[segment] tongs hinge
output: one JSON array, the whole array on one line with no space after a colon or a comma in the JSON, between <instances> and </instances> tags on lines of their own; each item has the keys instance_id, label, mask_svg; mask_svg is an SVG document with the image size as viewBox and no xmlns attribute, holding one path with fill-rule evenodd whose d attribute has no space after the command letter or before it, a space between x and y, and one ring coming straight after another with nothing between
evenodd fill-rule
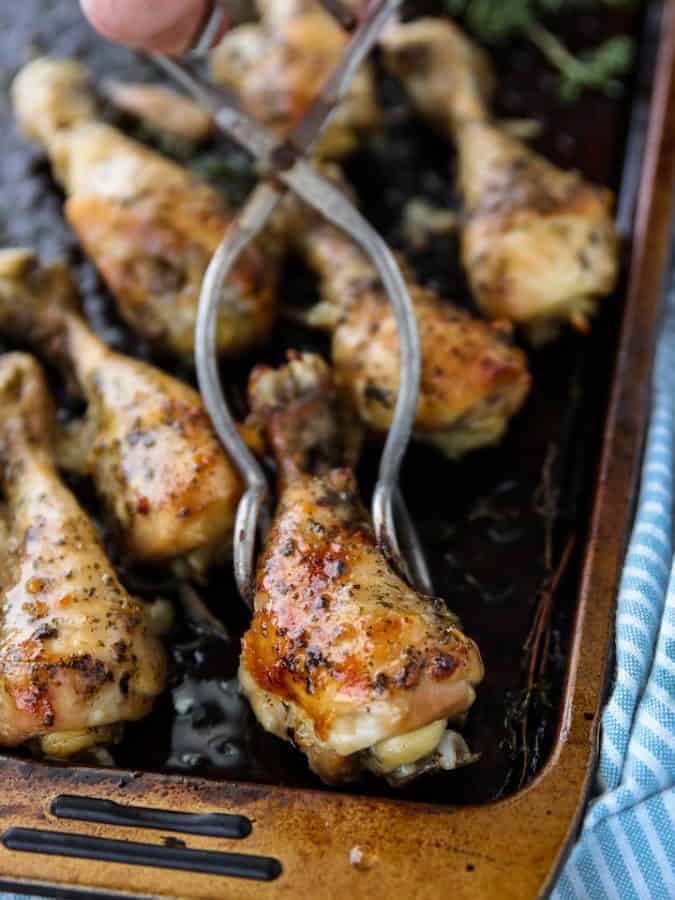
<instances>
[{"instance_id":1,"label":"tongs hinge","mask_svg":"<svg viewBox=\"0 0 675 900\"><path fill-rule=\"evenodd\" d=\"M363 60L400 4L400 0L379 0L359 23L342 59L324 87L285 141L281 141L241 110L237 101L202 80L190 64L155 55L158 64L212 113L219 129L242 145L271 177L260 182L236 217L208 267L201 292L195 344L197 374L204 401L219 436L243 474L247 488L238 508L234 545L234 566L238 587L246 602L252 603L256 536L265 531L268 514L266 507L267 485L264 472L241 438L230 413L221 387L217 364L216 325L224 284L243 249L265 226L286 189L290 189L336 227L347 233L373 262L391 302L398 330L400 353L400 385L392 423L384 448L372 505L373 523L378 541L395 566L426 594L433 590L422 549L399 489L400 468L412 430L418 401L421 364L415 313L403 278L390 248L336 186L321 175L305 158L325 128ZM397 522L406 549L407 563L402 556L397 533Z\"/></svg>"}]
</instances>

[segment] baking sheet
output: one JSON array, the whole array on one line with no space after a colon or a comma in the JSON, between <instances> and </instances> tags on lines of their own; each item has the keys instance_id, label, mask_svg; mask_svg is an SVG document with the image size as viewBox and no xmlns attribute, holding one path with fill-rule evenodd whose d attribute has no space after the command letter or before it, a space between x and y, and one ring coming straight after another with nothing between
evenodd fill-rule
<instances>
[{"instance_id":1,"label":"baking sheet","mask_svg":"<svg viewBox=\"0 0 675 900\"><path fill-rule=\"evenodd\" d=\"M578 587L578 564L584 543L621 307L621 292L606 301L589 339L571 335L531 356L535 387L528 403L499 448L478 452L459 463L450 463L431 450L417 446L408 454L403 486L426 543L438 594L446 598L483 651L487 674L467 725L467 739L481 755L479 763L462 771L420 780L396 796L445 803L483 802L512 792L544 763L554 734ZM172 639L172 686L149 719L130 727L114 758L121 767L188 772L274 784L322 786L291 747L261 732L235 689L238 640L247 618L227 568L213 574L207 597L232 634L228 645L200 640L180 623ZM555 79L530 48L515 44L497 55L500 74L499 114L512 117L537 116L544 130L535 144L561 165L579 167L590 177L618 188L628 113L627 98L588 94L575 108L562 109L555 98ZM39 154L15 134L4 88L0 93L0 234L3 245L35 245L47 259L65 255L76 268L91 321L112 345L148 356L149 348L125 332L92 266L83 259L61 213L62 198ZM451 149L413 117L401 88L384 77L380 88L387 112L386 139L375 140L347 166L367 215L396 246L402 246L401 215L406 200L419 195L436 205L454 204ZM97 39L82 19L75 0L28 0L0 11L0 52L3 87L30 54L43 51L79 56L99 75L154 78L152 69L133 54ZM522 699L524 643L530 628L539 590L547 575L544 559L547 540L551 540L555 560L573 534L576 549L557 593L548 674L539 689L527 736L527 766L523 768L522 739L513 711ZM410 256L421 279L454 300L470 305L453 238ZM582 13L570 18L562 32L572 45L598 41L607 32L638 28L639 13ZM222 183L228 171L236 192L246 189L246 161L227 145L206 150L195 163ZM314 334L285 324L255 360L279 361L286 347L326 347ZM282 297L292 303L315 296L312 279L290 264ZM253 358L223 367L236 406L243 412L241 389ZM131 587L162 585L165 572L126 573ZM376 448L367 451L360 474L365 494L374 481ZM349 791L391 795L384 784L367 778ZM86 484L76 483L80 496L91 505L91 493ZM558 510L552 532L548 530L554 501ZM180 366L178 373L190 379L192 373Z\"/></svg>"}]
</instances>

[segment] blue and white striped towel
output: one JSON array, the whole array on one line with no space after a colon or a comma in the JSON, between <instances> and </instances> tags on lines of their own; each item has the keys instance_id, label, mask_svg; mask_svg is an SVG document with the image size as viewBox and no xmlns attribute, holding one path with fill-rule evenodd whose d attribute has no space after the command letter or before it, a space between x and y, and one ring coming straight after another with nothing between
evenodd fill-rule
<instances>
[{"instance_id":1,"label":"blue and white striped towel","mask_svg":"<svg viewBox=\"0 0 675 900\"><path fill-rule=\"evenodd\" d=\"M599 796L590 804L579 840L564 868L553 894L553 900L675 900L675 575L673 523L675 464L675 280L670 290L654 369L653 404L637 511L619 591L616 624L616 674L611 696L602 718L602 735L598 782Z\"/></svg>"}]
</instances>

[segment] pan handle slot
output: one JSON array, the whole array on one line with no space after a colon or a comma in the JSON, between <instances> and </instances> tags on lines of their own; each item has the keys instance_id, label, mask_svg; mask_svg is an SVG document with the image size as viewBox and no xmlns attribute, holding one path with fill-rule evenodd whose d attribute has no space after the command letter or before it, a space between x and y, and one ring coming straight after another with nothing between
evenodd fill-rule
<instances>
[{"instance_id":1,"label":"pan handle slot","mask_svg":"<svg viewBox=\"0 0 675 900\"><path fill-rule=\"evenodd\" d=\"M32 828L12 827L3 834L2 841L5 847L14 851L35 853L121 863L122 864L181 870L212 875L236 877L260 881L271 881L281 875L282 865L276 858L217 851L157 845L77 834L71 834Z\"/></svg>"},{"instance_id":2,"label":"pan handle slot","mask_svg":"<svg viewBox=\"0 0 675 900\"><path fill-rule=\"evenodd\" d=\"M173 811L134 805L123 805L107 799L68 795L60 795L51 803L51 813L58 818L140 828L145 828L223 838L244 838L251 834L252 827L251 820L242 815L219 813L207 813L203 814Z\"/></svg>"}]
</instances>

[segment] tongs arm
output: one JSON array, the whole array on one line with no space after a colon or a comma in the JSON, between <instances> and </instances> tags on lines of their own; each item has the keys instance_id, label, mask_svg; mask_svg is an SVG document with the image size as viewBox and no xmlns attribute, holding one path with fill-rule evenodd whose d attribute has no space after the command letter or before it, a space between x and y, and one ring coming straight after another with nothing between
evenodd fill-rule
<instances>
[{"instance_id":1,"label":"tongs arm","mask_svg":"<svg viewBox=\"0 0 675 900\"><path fill-rule=\"evenodd\" d=\"M156 62L212 113L219 128L249 151L272 177L257 186L243 209L237 215L212 260L202 286L196 334L196 363L200 390L220 438L239 466L246 483L246 491L238 508L234 545L234 569L240 593L251 605L256 534L267 518L265 503L267 485L263 471L242 440L229 411L219 379L216 348L217 313L225 282L241 251L264 227L287 187L338 228L349 235L374 264L392 304L399 335L400 359L400 385L392 423L381 459L378 480L372 500L372 516L377 539L394 564L422 591L431 593L432 585L421 547L398 486L401 463L411 434L418 400L421 364L415 313L401 272L389 247L336 186L318 173L304 157L319 137L358 68L401 0L382 0L358 26L342 60L304 117L283 143L240 109L237 99L219 93L199 76L191 64L155 55ZM409 565L403 559L396 529L396 517L400 523Z\"/></svg>"},{"instance_id":2,"label":"tongs arm","mask_svg":"<svg viewBox=\"0 0 675 900\"><path fill-rule=\"evenodd\" d=\"M233 559L235 578L241 597L252 607L256 540L259 530L263 537L266 532L269 518L266 502L268 485L264 471L243 440L232 416L222 388L218 367L217 342L217 319L224 285L241 252L257 235L266 223L281 197L279 189L269 182L260 182L245 206L236 217L209 264L201 289L195 336L195 359L199 386L203 399L219 438L238 467L246 488L238 506L235 522Z\"/></svg>"}]
</instances>

